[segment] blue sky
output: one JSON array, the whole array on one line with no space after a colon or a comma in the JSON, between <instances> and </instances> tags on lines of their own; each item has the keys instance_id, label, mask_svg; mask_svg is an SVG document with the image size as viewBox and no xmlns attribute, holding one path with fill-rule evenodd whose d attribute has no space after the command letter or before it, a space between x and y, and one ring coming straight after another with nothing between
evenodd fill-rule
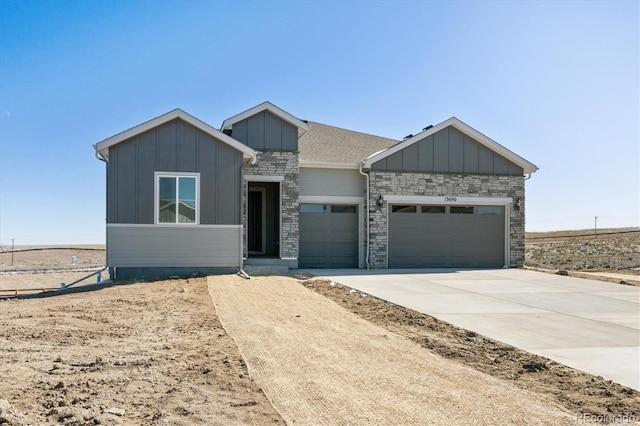
<instances>
[{"instance_id":1,"label":"blue sky","mask_svg":"<svg viewBox=\"0 0 640 426\"><path fill-rule=\"evenodd\" d=\"M527 183L527 231L592 228L597 215L599 227L639 226L640 175L639 1L539 2L496 2L240 1L1 1L0 6L0 244L51 244L103 242L105 230L105 166L95 158L92 144L178 107L217 128L227 118L267 99L300 118L397 139L455 116L537 165L540 169Z\"/></svg>"}]
</instances>

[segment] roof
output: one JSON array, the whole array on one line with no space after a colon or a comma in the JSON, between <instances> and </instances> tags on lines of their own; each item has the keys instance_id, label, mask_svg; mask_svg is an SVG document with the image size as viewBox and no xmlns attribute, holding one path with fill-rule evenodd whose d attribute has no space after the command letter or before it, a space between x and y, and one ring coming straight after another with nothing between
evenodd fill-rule
<instances>
[{"instance_id":1,"label":"roof","mask_svg":"<svg viewBox=\"0 0 640 426\"><path fill-rule=\"evenodd\" d=\"M499 154L521 167L525 173L532 173L538 170L537 166L516 154L492 139L481 133L455 117L452 117L406 140L399 144L366 159L364 163L364 168L370 168L372 164L393 154L403 149L412 144L416 143L437 132L450 126L454 127L493 151Z\"/></svg>"},{"instance_id":2,"label":"roof","mask_svg":"<svg viewBox=\"0 0 640 426\"><path fill-rule=\"evenodd\" d=\"M287 112L267 101L266 101L258 105L232 117L225 120L222 125L221 130L226 130L232 128L233 124L237 123L256 114L264 111L268 111L278 117L296 127L299 129L299 135L309 130L307 123L295 117Z\"/></svg>"},{"instance_id":3,"label":"roof","mask_svg":"<svg viewBox=\"0 0 640 426\"><path fill-rule=\"evenodd\" d=\"M106 139L94 145L95 150L99 154L106 160L108 160L108 148L170 121L178 118L184 121L241 152L245 158L256 158L256 153L254 150L198 119L180 109L174 109L174 110Z\"/></svg>"},{"instance_id":4,"label":"roof","mask_svg":"<svg viewBox=\"0 0 640 426\"><path fill-rule=\"evenodd\" d=\"M313 122L308 122L309 130L299 139L300 165L305 166L339 165L355 167L369 156L398 144L400 141L344 129L324 124Z\"/></svg>"}]
</instances>

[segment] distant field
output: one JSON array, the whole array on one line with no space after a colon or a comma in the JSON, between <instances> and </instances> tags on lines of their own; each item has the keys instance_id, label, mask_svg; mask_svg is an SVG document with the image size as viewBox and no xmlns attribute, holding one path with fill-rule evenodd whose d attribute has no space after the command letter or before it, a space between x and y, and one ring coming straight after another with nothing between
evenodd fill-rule
<instances>
[{"instance_id":1,"label":"distant field","mask_svg":"<svg viewBox=\"0 0 640 426\"><path fill-rule=\"evenodd\" d=\"M632 268L640 266L640 229L636 228L600 229L597 234L592 230L584 230L526 233L526 248L525 263L529 266L571 271L618 271L633 273Z\"/></svg>"},{"instance_id":2,"label":"distant field","mask_svg":"<svg viewBox=\"0 0 640 426\"><path fill-rule=\"evenodd\" d=\"M640 228L621 228L617 229L601 229L596 236L593 229L546 232L526 232L526 265L547 269L574 271L601 271L640 275L640 271L633 271L629 269L640 265ZM105 265L106 261L105 245L90 245L60 246L16 246L14 253L9 246L0 246L0 289L49 288L59 288L62 283L68 284ZM97 281L95 276L82 282L88 283ZM101 276L101 280L106 279L109 275L104 271Z\"/></svg>"}]
</instances>

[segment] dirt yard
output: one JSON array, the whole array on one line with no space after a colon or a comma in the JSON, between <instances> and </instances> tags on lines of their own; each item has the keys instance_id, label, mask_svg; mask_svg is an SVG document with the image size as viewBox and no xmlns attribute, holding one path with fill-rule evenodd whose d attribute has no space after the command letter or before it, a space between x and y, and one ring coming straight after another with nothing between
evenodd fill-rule
<instances>
[{"instance_id":1,"label":"dirt yard","mask_svg":"<svg viewBox=\"0 0 640 426\"><path fill-rule=\"evenodd\" d=\"M640 420L640 392L599 377L594 376L484 337L423 314L359 292L324 279L312 278L301 283L307 287L321 294L359 316L413 341L430 351L533 392L545 395L572 413L588 413L604 415L627 414Z\"/></svg>"},{"instance_id":2,"label":"dirt yard","mask_svg":"<svg viewBox=\"0 0 640 426\"><path fill-rule=\"evenodd\" d=\"M52 297L0 300L0 423L21 425L50 423L71 424L285 424L261 390L251 379L236 345L219 323L204 278L197 279L79 286ZM571 412L599 414L610 420L623 415L640 416L640 393L636 391L501 344L427 316L360 293L328 281L298 277L302 285L321 294L364 319L414 341L436 354L542 395ZM77 268L100 266L104 263L104 251L50 250L14 253L14 266L10 265L10 253L0 253L0 286L32 285L36 276L53 283L65 282L64 272L18 274L16 266L24 270L69 269L71 256L77 256Z\"/></svg>"},{"instance_id":3,"label":"dirt yard","mask_svg":"<svg viewBox=\"0 0 640 426\"><path fill-rule=\"evenodd\" d=\"M105 265L105 245L82 245L70 248L39 246L32 247L28 246L17 247L12 254L7 246L0 247L0 290L19 289L59 289L63 283L67 285L92 273ZM97 275L84 280L79 284L85 284L97 281ZM101 280L108 279L108 273L104 272L99 275ZM75 257L75 264L72 262ZM4 293L0 291L0 296Z\"/></svg>"},{"instance_id":4,"label":"dirt yard","mask_svg":"<svg viewBox=\"0 0 640 426\"><path fill-rule=\"evenodd\" d=\"M243 424L284 424L262 392L252 381L235 344L220 325L207 290L205 278L101 287L91 291L71 293L52 297L0 301L0 422L19 425L53 423L74 425L95 424L191 424L214 425Z\"/></svg>"},{"instance_id":5,"label":"dirt yard","mask_svg":"<svg viewBox=\"0 0 640 426\"><path fill-rule=\"evenodd\" d=\"M613 271L633 275L640 274L640 270L633 271L629 269L636 267L640 268L640 230L632 228L624 228L620 229L608 229L602 230L596 235L593 230L548 232L544 233L526 233L526 265L531 266L550 269L572 271Z\"/></svg>"}]
</instances>

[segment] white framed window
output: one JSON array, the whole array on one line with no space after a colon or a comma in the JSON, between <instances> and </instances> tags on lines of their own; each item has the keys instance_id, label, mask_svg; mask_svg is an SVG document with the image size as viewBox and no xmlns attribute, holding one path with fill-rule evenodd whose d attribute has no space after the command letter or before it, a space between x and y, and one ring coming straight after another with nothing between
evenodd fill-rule
<instances>
[{"instance_id":1,"label":"white framed window","mask_svg":"<svg viewBox=\"0 0 640 426\"><path fill-rule=\"evenodd\" d=\"M155 218L156 224L199 224L199 173L185 173L155 172Z\"/></svg>"}]
</instances>

